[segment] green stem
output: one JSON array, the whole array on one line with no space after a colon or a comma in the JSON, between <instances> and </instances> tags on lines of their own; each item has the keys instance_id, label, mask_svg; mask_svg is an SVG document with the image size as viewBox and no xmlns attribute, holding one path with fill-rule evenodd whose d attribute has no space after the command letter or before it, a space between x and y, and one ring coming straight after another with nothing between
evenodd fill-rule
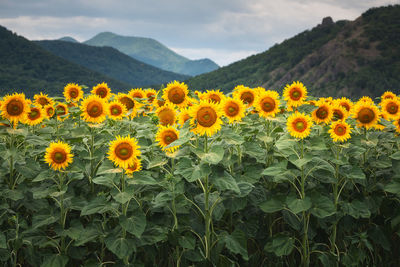
<instances>
[{"instance_id":1,"label":"green stem","mask_svg":"<svg viewBox=\"0 0 400 267\"><path fill-rule=\"evenodd\" d=\"M59 202L60 206L60 223L62 227L63 231L65 228L66 216L68 211L64 206L64 194L63 192L60 196ZM64 181L64 175L66 175L66 173L62 174L58 173L59 179L59 184L58 182L59 187L59 191L60 193L63 189ZM66 254L66 247L65 240L65 236L61 236L61 246L60 250L62 254Z\"/></svg>"},{"instance_id":2,"label":"green stem","mask_svg":"<svg viewBox=\"0 0 400 267\"><path fill-rule=\"evenodd\" d=\"M90 144L90 173L89 180L92 194L93 192L94 194L94 186L93 182L94 170L95 169L94 164L94 135L93 130L94 129L90 128L91 139Z\"/></svg>"},{"instance_id":3,"label":"green stem","mask_svg":"<svg viewBox=\"0 0 400 267\"><path fill-rule=\"evenodd\" d=\"M206 260L210 259L211 245L211 234L210 230L211 220L211 215L209 205L209 195L210 191L209 186L209 176L207 175L206 174L205 179L204 186L203 186L205 201L204 206L205 204L205 213L204 211L205 218L204 216L205 222L205 250ZM204 152L207 153L208 151L208 146L207 141L208 143L207 135L205 135L204 148Z\"/></svg>"},{"instance_id":4,"label":"green stem","mask_svg":"<svg viewBox=\"0 0 400 267\"><path fill-rule=\"evenodd\" d=\"M303 228L302 249L303 258L302 256L303 263L303 266L307 267L308 265L309 267L309 248L308 231L309 215L310 214L305 211L302 212L303 222ZM305 199L305 181L306 177L304 174L304 166L302 166L301 169L301 193L302 199ZM302 160L304 157L304 141L302 138L300 143L301 147L301 153L300 155Z\"/></svg>"}]
</instances>

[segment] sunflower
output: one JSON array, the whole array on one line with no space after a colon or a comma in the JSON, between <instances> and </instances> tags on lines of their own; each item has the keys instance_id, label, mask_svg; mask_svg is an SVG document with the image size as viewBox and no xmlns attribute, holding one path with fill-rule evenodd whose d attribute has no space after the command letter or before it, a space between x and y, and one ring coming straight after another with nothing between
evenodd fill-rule
<instances>
[{"instance_id":1,"label":"sunflower","mask_svg":"<svg viewBox=\"0 0 400 267\"><path fill-rule=\"evenodd\" d=\"M67 102L73 102L71 101L78 102L83 96L83 94L82 87L77 84L72 83L68 83L64 88L64 96Z\"/></svg>"},{"instance_id":2,"label":"sunflower","mask_svg":"<svg viewBox=\"0 0 400 267\"><path fill-rule=\"evenodd\" d=\"M398 116L399 118L400 108L400 102L397 98L389 99L391 98L384 99L381 103L381 107L382 115L385 119L389 120L393 120L397 119Z\"/></svg>"},{"instance_id":3,"label":"sunflower","mask_svg":"<svg viewBox=\"0 0 400 267\"><path fill-rule=\"evenodd\" d=\"M30 112L25 113L23 120L24 123L32 126L41 123L45 117L44 110L40 109L42 108L35 107L31 107Z\"/></svg>"},{"instance_id":4,"label":"sunflower","mask_svg":"<svg viewBox=\"0 0 400 267\"><path fill-rule=\"evenodd\" d=\"M350 137L351 130L351 126L347 123L344 121L337 121L332 123L329 131L330 135L334 142L342 142L347 141Z\"/></svg>"},{"instance_id":5,"label":"sunflower","mask_svg":"<svg viewBox=\"0 0 400 267\"><path fill-rule=\"evenodd\" d=\"M54 103L53 99L49 97L48 96L47 94L43 94L41 91L40 94L35 94L34 97L34 103L38 106L44 107L45 106L50 104L53 105Z\"/></svg>"},{"instance_id":6,"label":"sunflower","mask_svg":"<svg viewBox=\"0 0 400 267\"><path fill-rule=\"evenodd\" d=\"M187 100L188 94L188 89L187 85L183 83L184 82L180 83L178 81L174 81L174 82L169 83L165 89L164 88L162 98L166 101L171 103L179 107L180 108L184 108L186 107L188 103L188 98Z\"/></svg>"},{"instance_id":7,"label":"sunflower","mask_svg":"<svg viewBox=\"0 0 400 267\"><path fill-rule=\"evenodd\" d=\"M379 131L383 131L385 128L385 126L379 123L375 124L371 127L374 129Z\"/></svg>"},{"instance_id":8,"label":"sunflower","mask_svg":"<svg viewBox=\"0 0 400 267\"><path fill-rule=\"evenodd\" d=\"M243 102L241 100L233 98L225 98L221 104L220 107L223 111L223 115L228 118L230 124L236 121L240 121L245 115L245 106Z\"/></svg>"},{"instance_id":9,"label":"sunflower","mask_svg":"<svg viewBox=\"0 0 400 267\"><path fill-rule=\"evenodd\" d=\"M115 101L110 102L108 105L108 115L114 120L121 120L125 115L126 117L127 110L125 106L118 101L115 100Z\"/></svg>"},{"instance_id":10,"label":"sunflower","mask_svg":"<svg viewBox=\"0 0 400 267\"><path fill-rule=\"evenodd\" d=\"M55 170L65 169L73 160L73 154L71 154L71 147L67 144L60 141L56 142L51 142L49 146L46 150L45 156L44 158L46 163L48 163L51 168Z\"/></svg>"},{"instance_id":11,"label":"sunflower","mask_svg":"<svg viewBox=\"0 0 400 267\"><path fill-rule=\"evenodd\" d=\"M397 133L399 133L400 135L400 117L399 117L395 119L393 123L395 125L396 129L395 129Z\"/></svg>"},{"instance_id":12,"label":"sunflower","mask_svg":"<svg viewBox=\"0 0 400 267\"><path fill-rule=\"evenodd\" d=\"M211 136L221 128L222 122L221 118L222 114L219 105L209 101L200 101L200 103L192 107L189 112L191 117L191 125L196 126L193 130L194 133L202 135L206 135Z\"/></svg>"},{"instance_id":13,"label":"sunflower","mask_svg":"<svg viewBox=\"0 0 400 267\"><path fill-rule=\"evenodd\" d=\"M323 123L327 124L332 120L333 114L332 109L330 105L324 102L318 102L317 105L318 108L313 111L312 114L313 121L318 124Z\"/></svg>"},{"instance_id":14,"label":"sunflower","mask_svg":"<svg viewBox=\"0 0 400 267\"><path fill-rule=\"evenodd\" d=\"M287 105L293 107L297 107L305 103L306 97L307 99L307 90L305 86L300 82L296 81L298 82L293 82L291 85L287 84L283 92L284 99L287 101Z\"/></svg>"},{"instance_id":15,"label":"sunflower","mask_svg":"<svg viewBox=\"0 0 400 267\"><path fill-rule=\"evenodd\" d=\"M262 87L257 87L253 89L256 93L257 96L262 94L265 93L266 93L266 89Z\"/></svg>"},{"instance_id":16,"label":"sunflower","mask_svg":"<svg viewBox=\"0 0 400 267\"><path fill-rule=\"evenodd\" d=\"M190 116L189 111L186 107L186 109L181 109L179 114L178 117L178 122L180 125L182 127L186 121L190 120Z\"/></svg>"},{"instance_id":17,"label":"sunflower","mask_svg":"<svg viewBox=\"0 0 400 267\"><path fill-rule=\"evenodd\" d=\"M168 126L162 126L162 124L159 128L158 132L156 134L156 140L163 151L169 152L172 153L179 148L179 146L175 146L168 148L164 148L173 142L179 139L179 131L177 131L174 127Z\"/></svg>"},{"instance_id":18,"label":"sunflower","mask_svg":"<svg viewBox=\"0 0 400 267\"><path fill-rule=\"evenodd\" d=\"M145 96L147 99L148 104L152 104L154 99L155 99L157 95L157 91L154 89L149 88L144 91L145 95Z\"/></svg>"},{"instance_id":19,"label":"sunflower","mask_svg":"<svg viewBox=\"0 0 400 267\"><path fill-rule=\"evenodd\" d=\"M335 105L331 106L333 115L332 120L332 121L343 120L347 119L349 115L349 113L344 106L337 104L333 104Z\"/></svg>"},{"instance_id":20,"label":"sunflower","mask_svg":"<svg viewBox=\"0 0 400 267\"><path fill-rule=\"evenodd\" d=\"M110 142L109 148L108 157L116 166L126 169L134 164L135 158L141 155L139 150L140 146L138 146L136 139L129 136L129 135L125 137L117 136L116 135L116 139Z\"/></svg>"},{"instance_id":21,"label":"sunflower","mask_svg":"<svg viewBox=\"0 0 400 267\"><path fill-rule=\"evenodd\" d=\"M360 98L357 103L361 103L359 102L366 103L374 103L374 102L371 97L367 96L364 96Z\"/></svg>"},{"instance_id":22,"label":"sunflower","mask_svg":"<svg viewBox=\"0 0 400 267\"><path fill-rule=\"evenodd\" d=\"M156 114L159 120L159 123L164 126L170 125L174 125L176 120L176 113L173 104L170 104L169 102L164 105L156 110Z\"/></svg>"},{"instance_id":23,"label":"sunflower","mask_svg":"<svg viewBox=\"0 0 400 267\"><path fill-rule=\"evenodd\" d=\"M103 82L103 83L98 84L95 86L93 88L91 92L91 93L100 97L101 98L106 99L108 100L111 96L111 90L108 86L107 83Z\"/></svg>"},{"instance_id":24,"label":"sunflower","mask_svg":"<svg viewBox=\"0 0 400 267\"><path fill-rule=\"evenodd\" d=\"M239 85L234 88L233 94L233 98L236 98L241 100L248 106L246 107L251 107L256 97L257 92L252 89L248 87L242 86L244 85Z\"/></svg>"},{"instance_id":25,"label":"sunflower","mask_svg":"<svg viewBox=\"0 0 400 267\"><path fill-rule=\"evenodd\" d=\"M129 175L133 175L134 172L137 172L141 170L142 169L141 160L139 160L136 156L133 161L133 164L129 165L125 170L125 173Z\"/></svg>"},{"instance_id":26,"label":"sunflower","mask_svg":"<svg viewBox=\"0 0 400 267\"><path fill-rule=\"evenodd\" d=\"M397 98L396 94L392 93L394 92L389 91L385 91L382 95L381 97L381 101L384 101L386 99L395 99Z\"/></svg>"},{"instance_id":27,"label":"sunflower","mask_svg":"<svg viewBox=\"0 0 400 267\"><path fill-rule=\"evenodd\" d=\"M125 106L130 117L132 118L136 116L138 108L139 108L139 103L132 98L132 97L127 94L118 93L117 97L116 97L119 102Z\"/></svg>"},{"instance_id":28,"label":"sunflower","mask_svg":"<svg viewBox=\"0 0 400 267\"><path fill-rule=\"evenodd\" d=\"M82 101L81 105L81 109L82 113L81 115L86 122L96 123L100 123L104 121L105 120L108 113L108 104L105 99L100 97L96 95L90 95Z\"/></svg>"},{"instance_id":29,"label":"sunflower","mask_svg":"<svg viewBox=\"0 0 400 267\"><path fill-rule=\"evenodd\" d=\"M128 94L133 98L137 98L141 99L145 97L145 93L142 88L134 88L136 89L131 89Z\"/></svg>"},{"instance_id":30,"label":"sunflower","mask_svg":"<svg viewBox=\"0 0 400 267\"><path fill-rule=\"evenodd\" d=\"M374 125L380 120L380 114L379 110L373 103L369 102L360 102L360 101L355 105L353 115L357 122L359 127L364 127L367 129L371 128Z\"/></svg>"},{"instance_id":31,"label":"sunflower","mask_svg":"<svg viewBox=\"0 0 400 267\"><path fill-rule=\"evenodd\" d=\"M45 114L44 114L48 119L52 118L55 113L55 109L53 105L49 104L45 106L44 107L43 109Z\"/></svg>"},{"instance_id":32,"label":"sunflower","mask_svg":"<svg viewBox=\"0 0 400 267\"><path fill-rule=\"evenodd\" d=\"M296 112L289 117L287 121L287 128L291 136L302 139L310 135L312 124L313 124L312 119L310 116L303 114L305 113L300 113L296 111Z\"/></svg>"},{"instance_id":33,"label":"sunflower","mask_svg":"<svg viewBox=\"0 0 400 267\"><path fill-rule=\"evenodd\" d=\"M269 117L275 117L276 114L280 111L279 107L280 103L279 98L279 94L275 91L269 90L264 92L260 91L259 90L260 94L257 97L255 101L254 105L259 115L266 118Z\"/></svg>"},{"instance_id":34,"label":"sunflower","mask_svg":"<svg viewBox=\"0 0 400 267\"><path fill-rule=\"evenodd\" d=\"M7 119L15 124L19 121L23 119L26 113L30 111L29 105L25 98L25 96L23 93L19 94L17 93L13 93L15 94L5 96L3 99L1 106L1 116L6 119Z\"/></svg>"},{"instance_id":35,"label":"sunflower","mask_svg":"<svg viewBox=\"0 0 400 267\"><path fill-rule=\"evenodd\" d=\"M351 100L345 97L341 97L343 98L337 99L334 101L334 104L336 104L343 107L350 113L352 110L354 104L353 103Z\"/></svg>"},{"instance_id":36,"label":"sunflower","mask_svg":"<svg viewBox=\"0 0 400 267\"><path fill-rule=\"evenodd\" d=\"M56 108L55 106L55 111L57 115L57 120L62 121L63 121L67 118L69 113L67 105L64 103L57 103Z\"/></svg>"},{"instance_id":37,"label":"sunflower","mask_svg":"<svg viewBox=\"0 0 400 267\"><path fill-rule=\"evenodd\" d=\"M218 90L208 90L205 92L200 94L199 97L200 100L205 100L205 101L209 100L213 102L218 104L222 101L224 100L225 96L223 93Z\"/></svg>"}]
</instances>

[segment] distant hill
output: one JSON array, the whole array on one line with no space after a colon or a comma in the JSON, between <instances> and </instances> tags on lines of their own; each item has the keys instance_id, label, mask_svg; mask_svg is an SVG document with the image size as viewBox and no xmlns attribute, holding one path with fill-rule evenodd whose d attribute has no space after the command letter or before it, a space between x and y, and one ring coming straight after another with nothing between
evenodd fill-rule
<instances>
[{"instance_id":1,"label":"distant hill","mask_svg":"<svg viewBox=\"0 0 400 267\"><path fill-rule=\"evenodd\" d=\"M24 92L29 96L42 91L52 95L61 95L66 84L72 82L91 87L102 82L106 82L113 89L121 91L125 91L130 89L132 85L118 81L107 76L70 62L55 55L47 51L36 44L24 38L13 33L0 25L0 96L14 92Z\"/></svg>"},{"instance_id":2,"label":"distant hill","mask_svg":"<svg viewBox=\"0 0 400 267\"><path fill-rule=\"evenodd\" d=\"M103 32L84 42L86 44L96 46L110 46L138 60L162 69L174 72L192 76L212 71L218 69L219 67L216 63L208 59L194 60L190 60L178 54L159 42L150 38L121 36L110 32Z\"/></svg>"},{"instance_id":3,"label":"distant hill","mask_svg":"<svg viewBox=\"0 0 400 267\"><path fill-rule=\"evenodd\" d=\"M63 41L75 43L80 43L75 39L71 37L67 36L65 37L63 37L58 39L59 41Z\"/></svg>"},{"instance_id":4,"label":"distant hill","mask_svg":"<svg viewBox=\"0 0 400 267\"><path fill-rule=\"evenodd\" d=\"M339 21L334 23L331 18L325 18L322 23L311 30L307 30L283 42L272 47L264 52L247 58L212 72L194 77L188 80L189 87L200 89L219 88L226 92L231 91L236 85L243 84L251 87L262 86L266 88L281 91L287 84L297 80L302 81L313 95L325 96L329 95L338 96L358 97L362 95L378 96L388 89L400 93L400 5L390 6L370 9L354 21Z\"/></svg>"},{"instance_id":5,"label":"distant hill","mask_svg":"<svg viewBox=\"0 0 400 267\"><path fill-rule=\"evenodd\" d=\"M144 63L134 59L126 55L111 47L97 47L79 43L74 43L62 41L35 41L35 43L52 53L74 63L78 64L92 70L99 72L117 80L130 84L136 87L149 86L156 84L164 84L174 80L184 80L190 77L189 76L166 71Z\"/></svg>"}]
</instances>

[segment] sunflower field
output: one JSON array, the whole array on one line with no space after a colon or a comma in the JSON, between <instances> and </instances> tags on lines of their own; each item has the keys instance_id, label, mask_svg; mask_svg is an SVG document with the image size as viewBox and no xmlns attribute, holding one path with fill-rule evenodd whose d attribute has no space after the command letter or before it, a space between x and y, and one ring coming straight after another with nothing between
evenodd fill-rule
<instances>
[{"instance_id":1,"label":"sunflower field","mask_svg":"<svg viewBox=\"0 0 400 267\"><path fill-rule=\"evenodd\" d=\"M106 83L99 84L90 90L73 82L64 87L64 97L51 97L41 93L28 100L21 92L3 96L0 102L1 115L0 134L0 259L2 266L308 266L400 266L400 242L400 101L396 94L387 91L378 99L363 97L358 100L308 97L306 87L300 82L289 83L281 92L239 85L227 96L218 90L192 91L183 83L174 81L161 90L135 88L127 93L113 93Z\"/></svg>"}]
</instances>

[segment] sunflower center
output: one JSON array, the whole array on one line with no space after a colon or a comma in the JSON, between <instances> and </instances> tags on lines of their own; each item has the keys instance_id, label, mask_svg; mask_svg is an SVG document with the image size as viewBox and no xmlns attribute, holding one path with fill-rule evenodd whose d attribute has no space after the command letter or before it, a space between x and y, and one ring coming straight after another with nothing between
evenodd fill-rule
<instances>
[{"instance_id":1,"label":"sunflower center","mask_svg":"<svg viewBox=\"0 0 400 267\"><path fill-rule=\"evenodd\" d=\"M122 113L122 111L119 107L115 106L113 107L112 107L111 111L112 115L118 115Z\"/></svg>"},{"instance_id":2,"label":"sunflower center","mask_svg":"<svg viewBox=\"0 0 400 267\"><path fill-rule=\"evenodd\" d=\"M96 91L96 95L100 96L101 98L105 98L107 94L107 90L105 88L101 87L102 88L98 88Z\"/></svg>"},{"instance_id":3,"label":"sunflower center","mask_svg":"<svg viewBox=\"0 0 400 267\"><path fill-rule=\"evenodd\" d=\"M293 88L290 95L292 100L298 100L300 99L302 95L298 88Z\"/></svg>"},{"instance_id":4,"label":"sunflower center","mask_svg":"<svg viewBox=\"0 0 400 267\"><path fill-rule=\"evenodd\" d=\"M237 104L233 102L232 101L229 105L227 112L227 115L230 116L236 116L239 112L239 108Z\"/></svg>"},{"instance_id":5,"label":"sunflower center","mask_svg":"<svg viewBox=\"0 0 400 267\"><path fill-rule=\"evenodd\" d=\"M170 89L168 93L168 97L169 101L170 101L175 104L181 104L185 99L185 93L182 89L178 87L173 87L175 88Z\"/></svg>"},{"instance_id":6,"label":"sunflower center","mask_svg":"<svg viewBox=\"0 0 400 267\"><path fill-rule=\"evenodd\" d=\"M243 102L249 105L251 105L253 103L254 99L254 95L250 92L245 92L243 93L242 93L241 97L240 97Z\"/></svg>"},{"instance_id":7,"label":"sunflower center","mask_svg":"<svg viewBox=\"0 0 400 267\"><path fill-rule=\"evenodd\" d=\"M347 111L350 111L350 107L349 104L344 102L344 103L339 104L344 107Z\"/></svg>"},{"instance_id":8,"label":"sunflower center","mask_svg":"<svg viewBox=\"0 0 400 267\"><path fill-rule=\"evenodd\" d=\"M369 108L362 108L358 113L358 120L362 123L369 123L373 121L375 117L375 115L374 111Z\"/></svg>"},{"instance_id":9,"label":"sunflower center","mask_svg":"<svg viewBox=\"0 0 400 267\"><path fill-rule=\"evenodd\" d=\"M48 104L49 103L46 98L42 97L41 98L37 98L39 99L37 100L40 105L44 106Z\"/></svg>"},{"instance_id":10,"label":"sunflower center","mask_svg":"<svg viewBox=\"0 0 400 267\"><path fill-rule=\"evenodd\" d=\"M35 109L31 109L31 111L28 115L29 119L34 120L40 117L40 113Z\"/></svg>"},{"instance_id":11,"label":"sunflower center","mask_svg":"<svg viewBox=\"0 0 400 267\"><path fill-rule=\"evenodd\" d=\"M57 114L61 116L66 114L66 111L64 107L62 106L58 106L57 109Z\"/></svg>"},{"instance_id":12,"label":"sunflower center","mask_svg":"<svg viewBox=\"0 0 400 267\"><path fill-rule=\"evenodd\" d=\"M346 128L342 125L337 125L335 128L334 132L338 135L340 136L345 134L346 132Z\"/></svg>"},{"instance_id":13,"label":"sunflower center","mask_svg":"<svg viewBox=\"0 0 400 267\"><path fill-rule=\"evenodd\" d=\"M71 90L70 95L72 98L76 98L78 95L77 91L75 90Z\"/></svg>"},{"instance_id":14,"label":"sunflower center","mask_svg":"<svg viewBox=\"0 0 400 267\"><path fill-rule=\"evenodd\" d=\"M274 110L275 108L275 103L274 99L273 99L270 97L266 97L262 100L262 104L261 106L262 110L266 112L270 112Z\"/></svg>"},{"instance_id":15,"label":"sunflower center","mask_svg":"<svg viewBox=\"0 0 400 267\"><path fill-rule=\"evenodd\" d=\"M172 131L169 131L165 133L164 143L167 145L168 145L178 139L177 135Z\"/></svg>"},{"instance_id":16,"label":"sunflower center","mask_svg":"<svg viewBox=\"0 0 400 267\"><path fill-rule=\"evenodd\" d=\"M11 115L12 116L18 116L23 113L24 106L22 102L18 100L12 99L7 105L6 110L7 108L7 113Z\"/></svg>"},{"instance_id":17,"label":"sunflower center","mask_svg":"<svg viewBox=\"0 0 400 267\"><path fill-rule=\"evenodd\" d=\"M135 105L133 100L128 97L125 96L120 99L119 100L120 102L126 106L127 110L129 110L133 108L134 108Z\"/></svg>"},{"instance_id":18,"label":"sunflower center","mask_svg":"<svg viewBox=\"0 0 400 267\"><path fill-rule=\"evenodd\" d=\"M147 93L148 102L150 103L154 100L155 96L154 93L149 93L148 95Z\"/></svg>"},{"instance_id":19,"label":"sunflower center","mask_svg":"<svg viewBox=\"0 0 400 267\"><path fill-rule=\"evenodd\" d=\"M307 125L305 121L301 120L295 120L293 124L294 128L296 131L301 132L305 130Z\"/></svg>"},{"instance_id":20,"label":"sunflower center","mask_svg":"<svg viewBox=\"0 0 400 267\"><path fill-rule=\"evenodd\" d=\"M221 99L218 95L214 94L211 94L209 97L210 100L216 103L220 103Z\"/></svg>"},{"instance_id":21,"label":"sunflower center","mask_svg":"<svg viewBox=\"0 0 400 267\"><path fill-rule=\"evenodd\" d=\"M158 115L160 122L160 124L165 125L163 126L170 125L174 124L175 120L175 116L174 111L168 108L164 108L166 109L161 110Z\"/></svg>"},{"instance_id":22,"label":"sunflower center","mask_svg":"<svg viewBox=\"0 0 400 267\"><path fill-rule=\"evenodd\" d=\"M210 127L216 123L218 117L216 112L213 108L209 107L203 107L199 109L197 113L197 120L200 125L204 127Z\"/></svg>"},{"instance_id":23,"label":"sunflower center","mask_svg":"<svg viewBox=\"0 0 400 267\"><path fill-rule=\"evenodd\" d=\"M95 101L91 101L93 102L88 103L87 108L87 114L91 117L95 118L101 116L103 112L103 108L101 103Z\"/></svg>"},{"instance_id":24,"label":"sunflower center","mask_svg":"<svg viewBox=\"0 0 400 267\"><path fill-rule=\"evenodd\" d=\"M54 153L53 157L53 161L57 163L58 164L63 163L66 159L66 153L62 151L58 151Z\"/></svg>"},{"instance_id":25,"label":"sunflower center","mask_svg":"<svg viewBox=\"0 0 400 267\"><path fill-rule=\"evenodd\" d=\"M387 105L387 109L386 107L388 113L392 114L396 114L398 110L398 106L394 103L391 103Z\"/></svg>"},{"instance_id":26,"label":"sunflower center","mask_svg":"<svg viewBox=\"0 0 400 267\"><path fill-rule=\"evenodd\" d=\"M127 143L119 143L115 149L115 155L119 158L123 160L125 160L131 157L133 153L133 149L131 145Z\"/></svg>"},{"instance_id":27,"label":"sunflower center","mask_svg":"<svg viewBox=\"0 0 400 267\"><path fill-rule=\"evenodd\" d=\"M322 107L318 108L318 109L316 113L316 116L320 119L326 119L328 115L328 111L325 109L327 108Z\"/></svg>"},{"instance_id":28,"label":"sunflower center","mask_svg":"<svg viewBox=\"0 0 400 267\"><path fill-rule=\"evenodd\" d=\"M338 120L338 119L341 120L343 119L344 115L341 110L335 109L337 110L334 110L333 114L335 119Z\"/></svg>"},{"instance_id":29,"label":"sunflower center","mask_svg":"<svg viewBox=\"0 0 400 267\"><path fill-rule=\"evenodd\" d=\"M53 108L49 108L48 110L47 108L47 114L48 116L52 116L54 113L54 109Z\"/></svg>"}]
</instances>

